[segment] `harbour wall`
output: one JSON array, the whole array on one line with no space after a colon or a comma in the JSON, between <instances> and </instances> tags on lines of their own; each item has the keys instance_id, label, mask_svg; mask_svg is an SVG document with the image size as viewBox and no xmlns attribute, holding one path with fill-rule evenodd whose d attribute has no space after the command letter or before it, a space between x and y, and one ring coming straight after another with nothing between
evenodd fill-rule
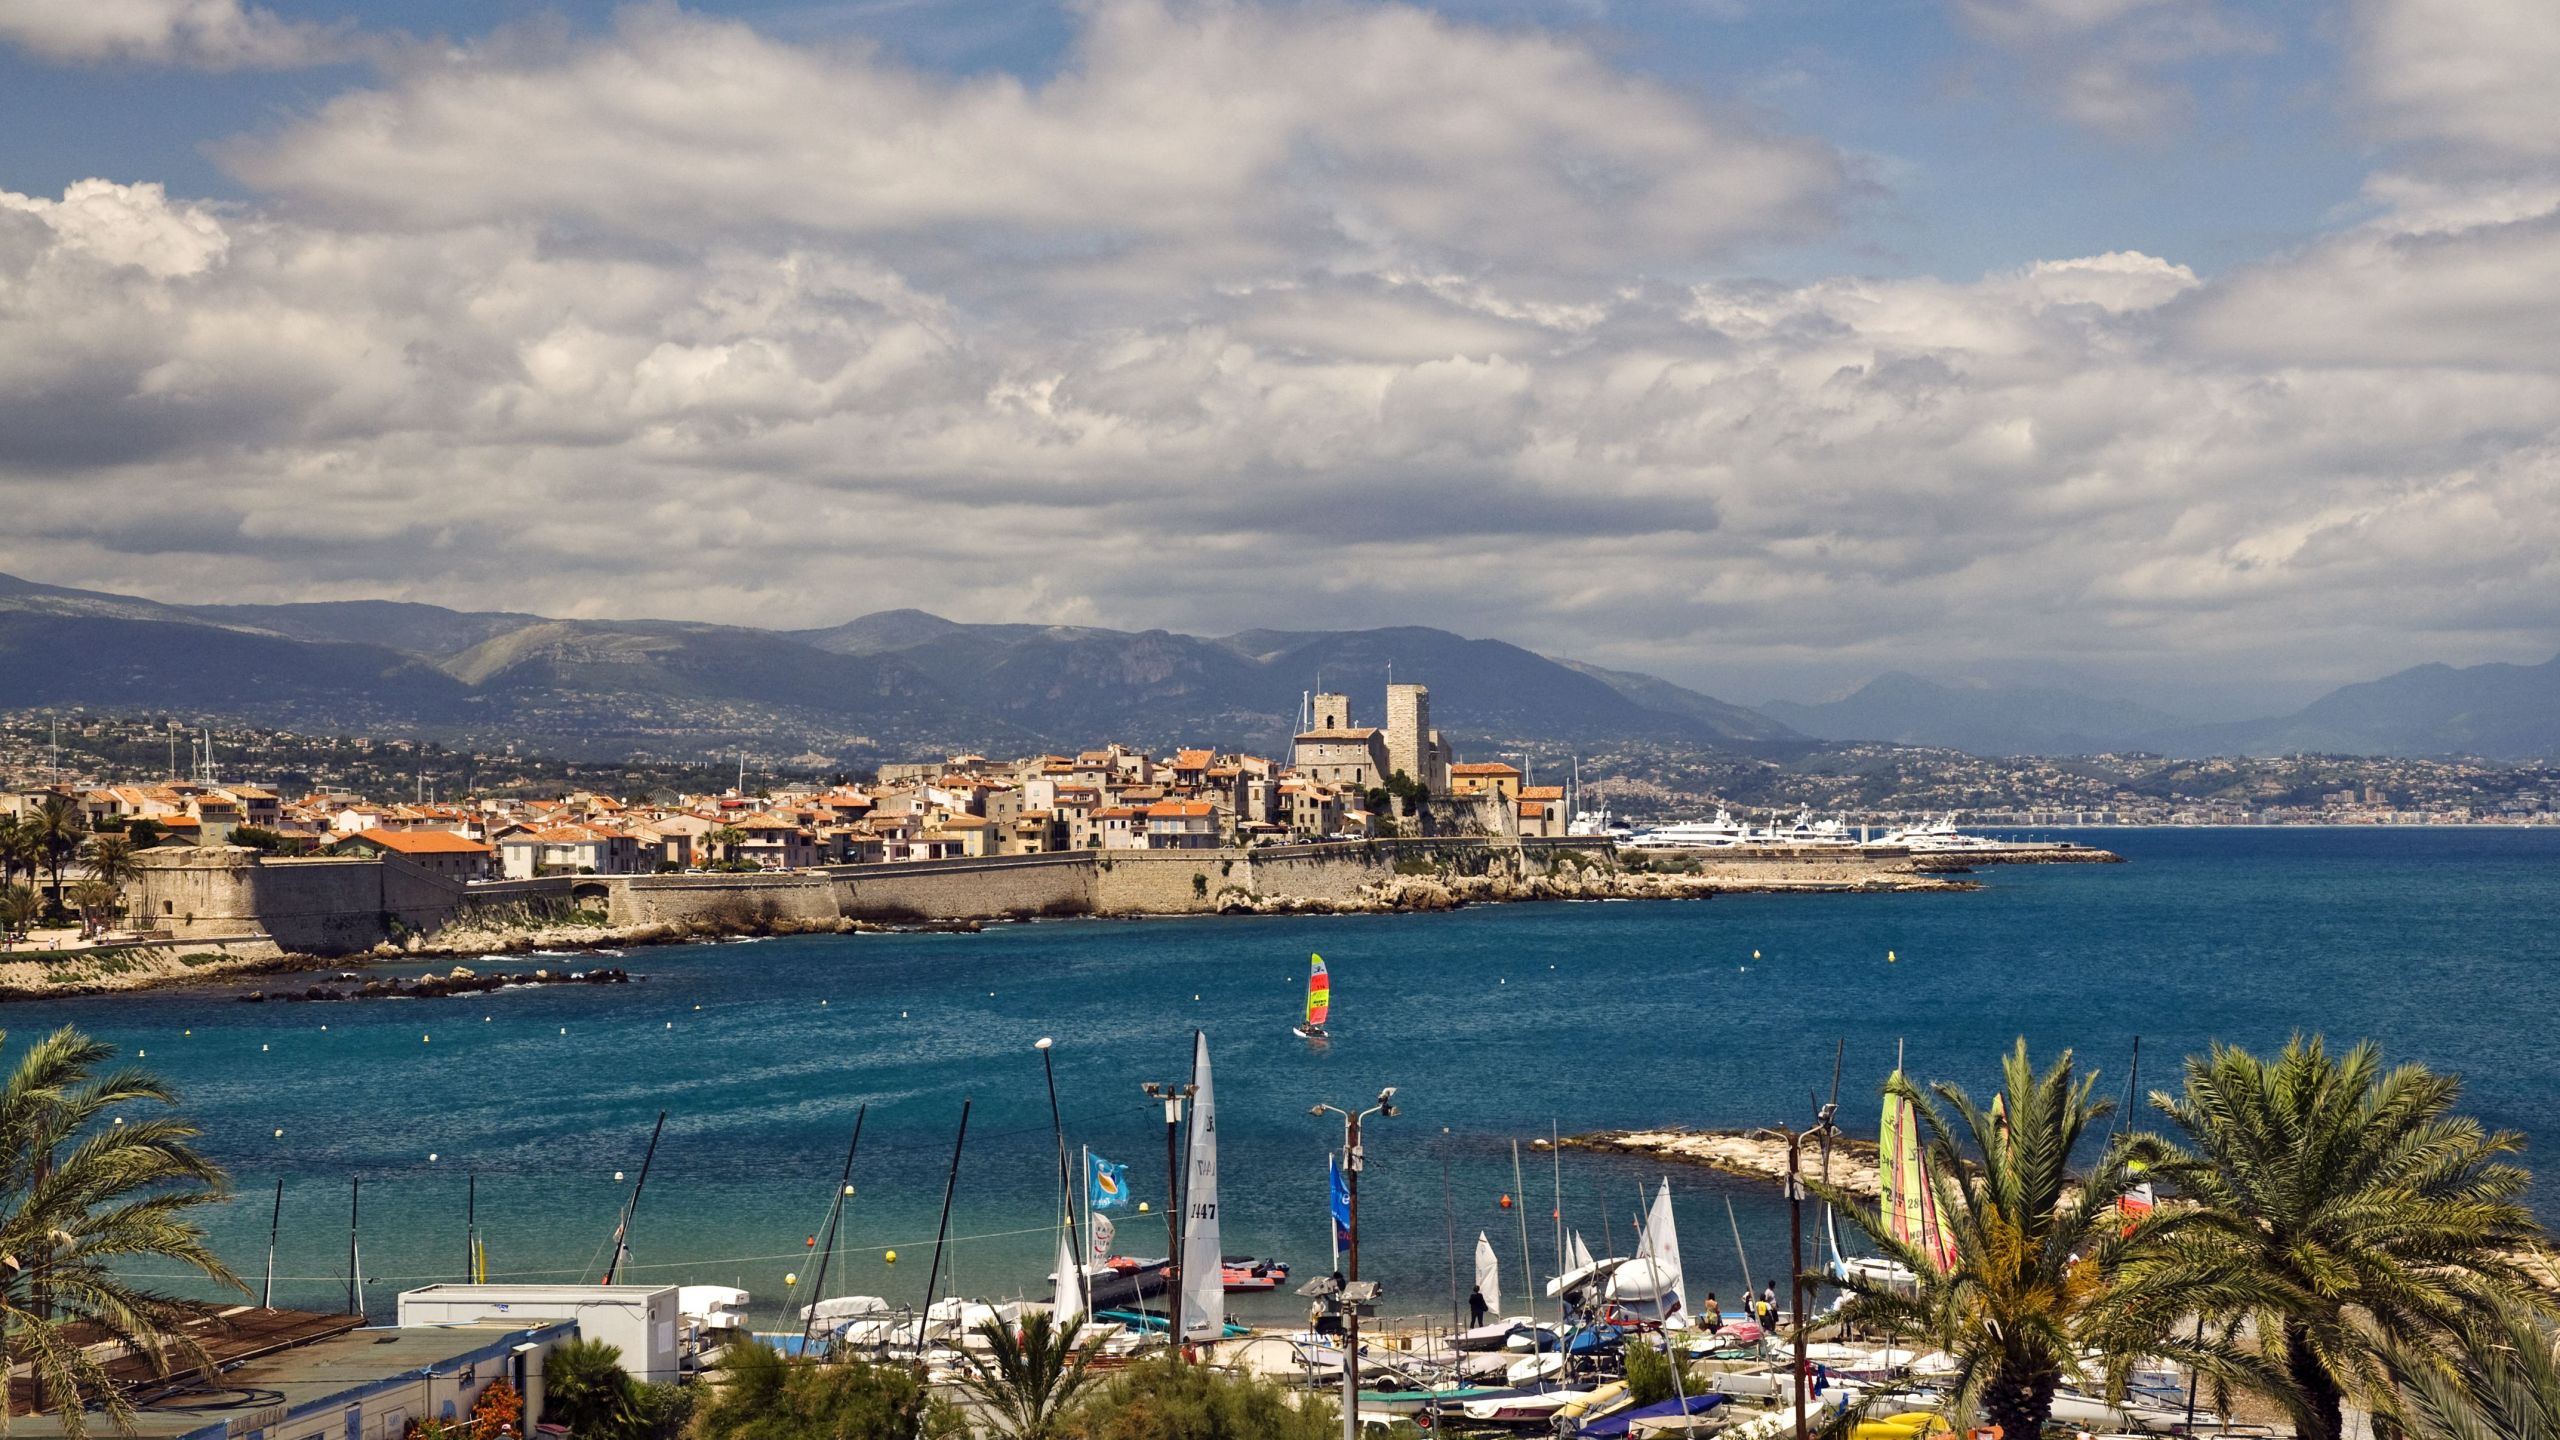
<instances>
[{"instance_id":1,"label":"harbour wall","mask_svg":"<svg viewBox=\"0 0 2560 1440\"><path fill-rule=\"evenodd\" d=\"M143 852L131 899L135 920L179 938L260 935L286 951L317 955L353 954L460 924L479 929L536 931L567 926L734 932L866 922L903 923L1063 916L1208 914L1341 904L1394 877L1432 874L1524 878L1612 865L1610 846L1595 840L1426 839L1180 851L1099 851L829 867L785 874L570 876L466 885L390 858L278 858L239 848L168 848Z\"/></svg>"}]
</instances>

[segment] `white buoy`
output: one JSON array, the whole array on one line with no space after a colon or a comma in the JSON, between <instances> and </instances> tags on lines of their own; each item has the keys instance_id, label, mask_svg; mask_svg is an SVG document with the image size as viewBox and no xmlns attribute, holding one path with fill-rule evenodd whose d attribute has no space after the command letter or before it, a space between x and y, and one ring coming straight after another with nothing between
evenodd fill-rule
<instances>
[{"instance_id":1,"label":"white buoy","mask_svg":"<svg viewBox=\"0 0 2560 1440\"><path fill-rule=\"evenodd\" d=\"M427 1158L432 1163L438 1161L440 1157L437 1153L431 1152Z\"/></svg>"},{"instance_id":2,"label":"white buoy","mask_svg":"<svg viewBox=\"0 0 2560 1440\"><path fill-rule=\"evenodd\" d=\"M269 1052L270 1046L262 1043L261 1048L262 1053Z\"/></svg>"},{"instance_id":3,"label":"white buoy","mask_svg":"<svg viewBox=\"0 0 2560 1440\"><path fill-rule=\"evenodd\" d=\"M613 1175L614 1181L618 1183L624 1179L624 1172L617 1170Z\"/></svg>"},{"instance_id":4,"label":"white buoy","mask_svg":"<svg viewBox=\"0 0 2560 1440\"><path fill-rule=\"evenodd\" d=\"M285 1132L280 1128L276 1128L273 1133L275 1138L280 1138Z\"/></svg>"}]
</instances>

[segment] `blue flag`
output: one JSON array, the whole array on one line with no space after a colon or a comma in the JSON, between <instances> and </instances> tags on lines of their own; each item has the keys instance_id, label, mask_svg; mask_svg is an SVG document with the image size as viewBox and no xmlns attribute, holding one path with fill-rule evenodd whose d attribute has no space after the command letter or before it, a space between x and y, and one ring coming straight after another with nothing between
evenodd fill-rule
<instances>
[{"instance_id":1,"label":"blue flag","mask_svg":"<svg viewBox=\"0 0 2560 1440\"><path fill-rule=\"evenodd\" d=\"M1341 1168L1337 1157L1328 1155L1331 1193L1330 1198L1335 1248L1338 1253L1350 1247L1350 1200L1347 1176Z\"/></svg>"},{"instance_id":2,"label":"blue flag","mask_svg":"<svg viewBox=\"0 0 2560 1440\"><path fill-rule=\"evenodd\" d=\"M1097 1155L1090 1158L1089 1207L1094 1213L1123 1208L1129 1203L1130 1189L1125 1177L1125 1165L1111 1163Z\"/></svg>"}]
</instances>

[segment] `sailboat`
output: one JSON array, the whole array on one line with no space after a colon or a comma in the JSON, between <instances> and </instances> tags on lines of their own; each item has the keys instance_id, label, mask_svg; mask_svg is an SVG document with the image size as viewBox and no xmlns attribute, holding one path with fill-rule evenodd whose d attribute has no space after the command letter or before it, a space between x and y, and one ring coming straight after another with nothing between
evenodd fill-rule
<instances>
[{"instance_id":1,"label":"sailboat","mask_svg":"<svg viewBox=\"0 0 2560 1440\"><path fill-rule=\"evenodd\" d=\"M1941 1226L1936 1194L1915 1107L1900 1092L1901 1071L1898 1067L1887 1087L1879 1133L1879 1214L1887 1234L1918 1249L1937 1269L1946 1269L1954 1260L1954 1245ZM1879 1257L1859 1257L1838 1262L1843 1270L1882 1283L1909 1285L1916 1278L1898 1262Z\"/></svg>"},{"instance_id":2,"label":"sailboat","mask_svg":"<svg viewBox=\"0 0 2560 1440\"><path fill-rule=\"evenodd\" d=\"M1330 1039L1325 1023L1329 1016L1330 998L1329 976L1325 962L1320 954L1311 954L1311 964L1306 993L1304 1023L1292 1028L1295 1035L1312 1040Z\"/></svg>"},{"instance_id":3,"label":"sailboat","mask_svg":"<svg viewBox=\"0 0 2560 1440\"><path fill-rule=\"evenodd\" d=\"M1641 1228L1636 1255L1609 1276L1608 1297L1639 1313L1646 1312L1668 1324L1686 1309L1685 1282L1667 1178L1662 1181Z\"/></svg>"},{"instance_id":4,"label":"sailboat","mask_svg":"<svg viewBox=\"0 0 2560 1440\"><path fill-rule=\"evenodd\" d=\"M1184 1342L1213 1342L1223 1337L1226 1327L1217 1176L1216 1120L1209 1056L1204 1032L1196 1031L1180 1264L1179 1339Z\"/></svg>"}]
</instances>

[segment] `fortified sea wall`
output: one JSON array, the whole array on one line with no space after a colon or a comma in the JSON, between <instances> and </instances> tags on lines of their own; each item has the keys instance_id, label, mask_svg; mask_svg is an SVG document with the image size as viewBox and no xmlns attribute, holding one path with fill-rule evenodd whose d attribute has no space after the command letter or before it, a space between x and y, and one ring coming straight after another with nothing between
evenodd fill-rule
<instances>
[{"instance_id":1,"label":"fortified sea wall","mask_svg":"<svg viewBox=\"0 0 2560 1440\"><path fill-rule=\"evenodd\" d=\"M165 848L142 853L133 909L137 920L180 938L264 934L285 950L318 955L349 954L467 921L510 915L529 923L585 917L614 928L668 927L744 931L785 923L812 926L847 921L898 923L1068 916L1207 914L1347 902L1368 887L1401 875L1543 875L1612 863L1611 846L1598 840L1431 839L1180 851L1101 851L833 867L773 875L574 876L468 885L423 871L395 858L278 858L239 848Z\"/></svg>"}]
</instances>

